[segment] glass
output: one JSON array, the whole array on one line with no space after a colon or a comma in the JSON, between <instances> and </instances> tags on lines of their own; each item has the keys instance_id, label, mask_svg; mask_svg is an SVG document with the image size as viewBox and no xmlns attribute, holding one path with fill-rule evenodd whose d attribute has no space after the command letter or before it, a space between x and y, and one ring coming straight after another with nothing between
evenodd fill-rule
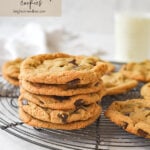
<instances>
[{"instance_id":1,"label":"glass","mask_svg":"<svg viewBox=\"0 0 150 150\"><path fill-rule=\"evenodd\" d=\"M150 10L150 1L148 0L116 0L115 17L115 60L118 61L125 62L130 61L134 61L138 62L150 58Z\"/></svg>"},{"instance_id":2,"label":"glass","mask_svg":"<svg viewBox=\"0 0 150 150\"><path fill-rule=\"evenodd\" d=\"M150 48L150 14L146 13L117 13L115 17L115 58L117 61L126 62L133 61L137 62L142 61L149 58Z\"/></svg>"}]
</instances>

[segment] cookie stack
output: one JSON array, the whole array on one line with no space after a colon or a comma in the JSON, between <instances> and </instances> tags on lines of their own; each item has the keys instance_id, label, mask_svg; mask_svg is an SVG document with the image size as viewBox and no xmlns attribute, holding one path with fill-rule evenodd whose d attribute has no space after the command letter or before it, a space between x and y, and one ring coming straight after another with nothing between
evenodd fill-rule
<instances>
[{"instance_id":1,"label":"cookie stack","mask_svg":"<svg viewBox=\"0 0 150 150\"><path fill-rule=\"evenodd\" d=\"M94 57L78 56L73 56L61 53L56 53L52 54L47 54L39 55L28 58L22 63L21 68L20 76L21 90L21 94L19 98L19 109L20 117L25 123L35 127L70 130L83 128L92 123L98 118L101 112L101 107L96 103L101 100L101 99L104 94L104 87L101 78L106 71L107 71L107 67L106 63L102 62L98 59Z\"/></svg>"},{"instance_id":2,"label":"cookie stack","mask_svg":"<svg viewBox=\"0 0 150 150\"><path fill-rule=\"evenodd\" d=\"M3 64L2 69L2 74L4 78L5 79L11 84L17 86L19 86L19 81L18 77L20 72L20 66L23 60L24 59L18 58L17 59L9 61L7 61L7 62Z\"/></svg>"}]
</instances>

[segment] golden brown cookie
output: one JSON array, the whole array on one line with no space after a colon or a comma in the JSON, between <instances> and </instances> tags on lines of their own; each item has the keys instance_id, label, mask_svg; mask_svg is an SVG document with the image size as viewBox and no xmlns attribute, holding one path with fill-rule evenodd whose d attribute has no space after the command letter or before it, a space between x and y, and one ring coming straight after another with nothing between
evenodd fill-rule
<instances>
[{"instance_id":1,"label":"golden brown cookie","mask_svg":"<svg viewBox=\"0 0 150 150\"><path fill-rule=\"evenodd\" d=\"M86 85L77 85L77 87L75 83L75 85L71 84L69 86L63 85L57 85L59 84L53 85L49 84L33 83L24 80L20 80L21 84L21 85L26 91L36 94L44 95L48 95L65 96L70 96L74 95L83 94L94 93L99 91L103 89L104 87L102 81L102 80L97 81L94 83L93 83Z\"/></svg>"},{"instance_id":2,"label":"golden brown cookie","mask_svg":"<svg viewBox=\"0 0 150 150\"><path fill-rule=\"evenodd\" d=\"M2 69L2 73L6 75L7 76L11 77L12 78L18 79L18 77L20 73L20 66L23 60L24 59L18 58L17 59L10 61L7 62L3 64Z\"/></svg>"},{"instance_id":3,"label":"golden brown cookie","mask_svg":"<svg viewBox=\"0 0 150 150\"><path fill-rule=\"evenodd\" d=\"M139 81L148 82L150 81L150 60L145 60L145 61L138 63L134 63L134 62L123 65L120 71L126 76L129 78L134 79Z\"/></svg>"},{"instance_id":4,"label":"golden brown cookie","mask_svg":"<svg viewBox=\"0 0 150 150\"><path fill-rule=\"evenodd\" d=\"M150 138L150 100L138 99L134 99L132 100L120 101L116 101L111 104L108 108L105 113L105 116L109 118L111 121L120 126L125 130L130 133L147 138Z\"/></svg>"},{"instance_id":5,"label":"golden brown cookie","mask_svg":"<svg viewBox=\"0 0 150 150\"><path fill-rule=\"evenodd\" d=\"M106 74L114 71L115 69L115 65L110 62L99 59L103 62L106 63L107 67L107 69Z\"/></svg>"},{"instance_id":6,"label":"golden brown cookie","mask_svg":"<svg viewBox=\"0 0 150 150\"><path fill-rule=\"evenodd\" d=\"M21 100L28 100L38 105L38 106L53 109L59 109L63 110L74 109L77 107L80 107L82 105L88 105L100 101L105 94L105 90L102 90L95 93L84 94L72 96L49 96L33 94L28 92L21 88L21 94L19 98Z\"/></svg>"},{"instance_id":7,"label":"golden brown cookie","mask_svg":"<svg viewBox=\"0 0 150 150\"><path fill-rule=\"evenodd\" d=\"M19 80L16 78L11 77L4 74L3 75L4 79L6 80L11 84L15 86L19 86Z\"/></svg>"},{"instance_id":8,"label":"golden brown cookie","mask_svg":"<svg viewBox=\"0 0 150 150\"><path fill-rule=\"evenodd\" d=\"M76 121L71 123L61 124L57 124L44 121L39 120L35 118L34 118L25 112L20 108L19 107L19 112L20 118L23 122L34 127L44 128L55 129L70 130L74 130L84 128L89 125L96 121L96 120L100 115L102 110L100 106L96 109L95 110L93 114L93 117L87 120L81 121Z\"/></svg>"},{"instance_id":9,"label":"golden brown cookie","mask_svg":"<svg viewBox=\"0 0 150 150\"><path fill-rule=\"evenodd\" d=\"M4 78L5 79L10 83L16 86L19 86L19 82L18 78L20 71L20 66L23 60L24 59L18 58L17 59L10 61L7 62L3 64L2 69L2 74Z\"/></svg>"},{"instance_id":10,"label":"golden brown cookie","mask_svg":"<svg viewBox=\"0 0 150 150\"><path fill-rule=\"evenodd\" d=\"M66 110L57 110L41 107L25 99L21 100L19 100L19 107L23 109L23 111L27 113L33 117L39 120L50 122L50 123L61 124L72 123L70 122L81 121L87 120L92 117L93 117L93 112L94 114L95 109L99 109L98 103L97 105L96 103L89 105L81 105L74 109Z\"/></svg>"},{"instance_id":11,"label":"golden brown cookie","mask_svg":"<svg viewBox=\"0 0 150 150\"><path fill-rule=\"evenodd\" d=\"M145 99L150 99L150 82L142 86L140 93L141 93L141 94L144 98Z\"/></svg>"},{"instance_id":12,"label":"golden brown cookie","mask_svg":"<svg viewBox=\"0 0 150 150\"><path fill-rule=\"evenodd\" d=\"M81 84L86 84L94 82L98 80L105 73L107 69L107 65L106 64L95 57L79 56L73 56L61 53L55 53L51 54L47 54L39 55L28 58L23 62L21 66L21 70L20 79L21 79L36 83L55 84L67 84L68 82L77 81Z\"/></svg>"},{"instance_id":13,"label":"golden brown cookie","mask_svg":"<svg viewBox=\"0 0 150 150\"><path fill-rule=\"evenodd\" d=\"M122 73L118 72L114 72L114 73L107 74L102 77L103 82L106 89L106 95L111 95L123 93L137 86L138 82L136 80L130 79L124 76Z\"/></svg>"}]
</instances>

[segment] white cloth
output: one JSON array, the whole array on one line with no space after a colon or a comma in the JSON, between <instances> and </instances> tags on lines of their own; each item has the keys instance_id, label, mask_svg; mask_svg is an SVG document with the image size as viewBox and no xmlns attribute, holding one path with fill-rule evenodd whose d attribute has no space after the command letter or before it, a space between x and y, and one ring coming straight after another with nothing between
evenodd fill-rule
<instances>
[{"instance_id":1,"label":"white cloth","mask_svg":"<svg viewBox=\"0 0 150 150\"><path fill-rule=\"evenodd\" d=\"M100 43L93 42L95 41L87 38L81 34L74 33L65 29L64 27L60 26L50 27L47 29L42 28L39 24L31 23L24 27L17 33L7 39L6 40L4 46L4 52L7 52L8 56L12 59L16 58L17 57L27 57L33 55L50 52L64 52L72 54L81 55L92 55L100 53L100 54L104 54L100 48Z\"/></svg>"},{"instance_id":2,"label":"white cloth","mask_svg":"<svg viewBox=\"0 0 150 150\"><path fill-rule=\"evenodd\" d=\"M42 28L37 24L30 24L26 26L20 31L13 36L8 38L7 42L6 40L5 48L10 54L13 59L17 57L23 57L21 58L27 57L31 55L39 54L42 53L46 53L48 51L46 45L46 40L45 35Z\"/></svg>"}]
</instances>

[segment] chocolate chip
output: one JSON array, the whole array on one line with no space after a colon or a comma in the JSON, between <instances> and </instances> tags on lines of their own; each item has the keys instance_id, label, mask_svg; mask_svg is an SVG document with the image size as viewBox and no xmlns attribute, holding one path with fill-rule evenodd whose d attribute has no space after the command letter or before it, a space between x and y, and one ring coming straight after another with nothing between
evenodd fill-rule
<instances>
[{"instance_id":1,"label":"chocolate chip","mask_svg":"<svg viewBox=\"0 0 150 150\"><path fill-rule=\"evenodd\" d=\"M59 67L64 67L64 65L60 65Z\"/></svg>"},{"instance_id":2,"label":"chocolate chip","mask_svg":"<svg viewBox=\"0 0 150 150\"><path fill-rule=\"evenodd\" d=\"M130 113L128 112L124 113L122 113L126 116L130 116Z\"/></svg>"},{"instance_id":3,"label":"chocolate chip","mask_svg":"<svg viewBox=\"0 0 150 150\"><path fill-rule=\"evenodd\" d=\"M96 88L99 84L99 82L98 82L93 86L96 86Z\"/></svg>"},{"instance_id":4,"label":"chocolate chip","mask_svg":"<svg viewBox=\"0 0 150 150\"><path fill-rule=\"evenodd\" d=\"M78 99L78 100L74 102L75 107L78 108L79 108L85 104L83 100L84 99Z\"/></svg>"},{"instance_id":5,"label":"chocolate chip","mask_svg":"<svg viewBox=\"0 0 150 150\"><path fill-rule=\"evenodd\" d=\"M63 123L67 123L67 121L68 115L64 113L56 115L61 119Z\"/></svg>"},{"instance_id":6,"label":"chocolate chip","mask_svg":"<svg viewBox=\"0 0 150 150\"><path fill-rule=\"evenodd\" d=\"M22 101L22 105L28 105L28 100L24 99Z\"/></svg>"},{"instance_id":7,"label":"chocolate chip","mask_svg":"<svg viewBox=\"0 0 150 150\"><path fill-rule=\"evenodd\" d=\"M84 111L88 110L85 108L87 107L91 104L87 105L86 106L82 99L77 100L74 104L76 107L76 109L70 113L70 115L75 114L79 114L78 110L81 109L86 110Z\"/></svg>"},{"instance_id":8,"label":"chocolate chip","mask_svg":"<svg viewBox=\"0 0 150 150\"><path fill-rule=\"evenodd\" d=\"M75 111L78 111L80 109L82 109L86 111L87 110L86 106L87 107L91 104L87 105L82 105L77 108L76 109Z\"/></svg>"},{"instance_id":9,"label":"chocolate chip","mask_svg":"<svg viewBox=\"0 0 150 150\"><path fill-rule=\"evenodd\" d=\"M64 100L69 100L70 97L68 96L53 96L53 98L61 102Z\"/></svg>"},{"instance_id":10,"label":"chocolate chip","mask_svg":"<svg viewBox=\"0 0 150 150\"><path fill-rule=\"evenodd\" d=\"M94 66L96 65L96 62L90 62L88 63Z\"/></svg>"},{"instance_id":11,"label":"chocolate chip","mask_svg":"<svg viewBox=\"0 0 150 150\"><path fill-rule=\"evenodd\" d=\"M39 101L41 105L42 104L43 106L44 102L43 101Z\"/></svg>"},{"instance_id":12,"label":"chocolate chip","mask_svg":"<svg viewBox=\"0 0 150 150\"><path fill-rule=\"evenodd\" d=\"M146 117L150 116L150 114L149 112L147 115L144 116Z\"/></svg>"},{"instance_id":13,"label":"chocolate chip","mask_svg":"<svg viewBox=\"0 0 150 150\"><path fill-rule=\"evenodd\" d=\"M150 107L145 107L144 110L150 110Z\"/></svg>"},{"instance_id":14,"label":"chocolate chip","mask_svg":"<svg viewBox=\"0 0 150 150\"><path fill-rule=\"evenodd\" d=\"M127 122L123 122L122 127L124 129L126 129L128 125L128 123Z\"/></svg>"},{"instance_id":15,"label":"chocolate chip","mask_svg":"<svg viewBox=\"0 0 150 150\"><path fill-rule=\"evenodd\" d=\"M77 109L71 112L70 111L70 115L75 114L79 114L78 109L79 111L78 107Z\"/></svg>"},{"instance_id":16,"label":"chocolate chip","mask_svg":"<svg viewBox=\"0 0 150 150\"><path fill-rule=\"evenodd\" d=\"M137 129L139 130L137 131L140 136L145 137L149 134L148 133L141 129Z\"/></svg>"},{"instance_id":17,"label":"chocolate chip","mask_svg":"<svg viewBox=\"0 0 150 150\"><path fill-rule=\"evenodd\" d=\"M77 108L73 111L69 113L71 114L69 115L75 114L79 114L79 111L77 110L82 109L86 110L84 106L81 106Z\"/></svg>"},{"instance_id":18,"label":"chocolate chip","mask_svg":"<svg viewBox=\"0 0 150 150\"><path fill-rule=\"evenodd\" d=\"M67 84L67 88L72 89L72 88L76 88L80 82L80 79L75 79L66 83Z\"/></svg>"},{"instance_id":19,"label":"chocolate chip","mask_svg":"<svg viewBox=\"0 0 150 150\"><path fill-rule=\"evenodd\" d=\"M71 63L76 66L78 66L78 64L77 64L75 59L72 60L68 63Z\"/></svg>"}]
</instances>

